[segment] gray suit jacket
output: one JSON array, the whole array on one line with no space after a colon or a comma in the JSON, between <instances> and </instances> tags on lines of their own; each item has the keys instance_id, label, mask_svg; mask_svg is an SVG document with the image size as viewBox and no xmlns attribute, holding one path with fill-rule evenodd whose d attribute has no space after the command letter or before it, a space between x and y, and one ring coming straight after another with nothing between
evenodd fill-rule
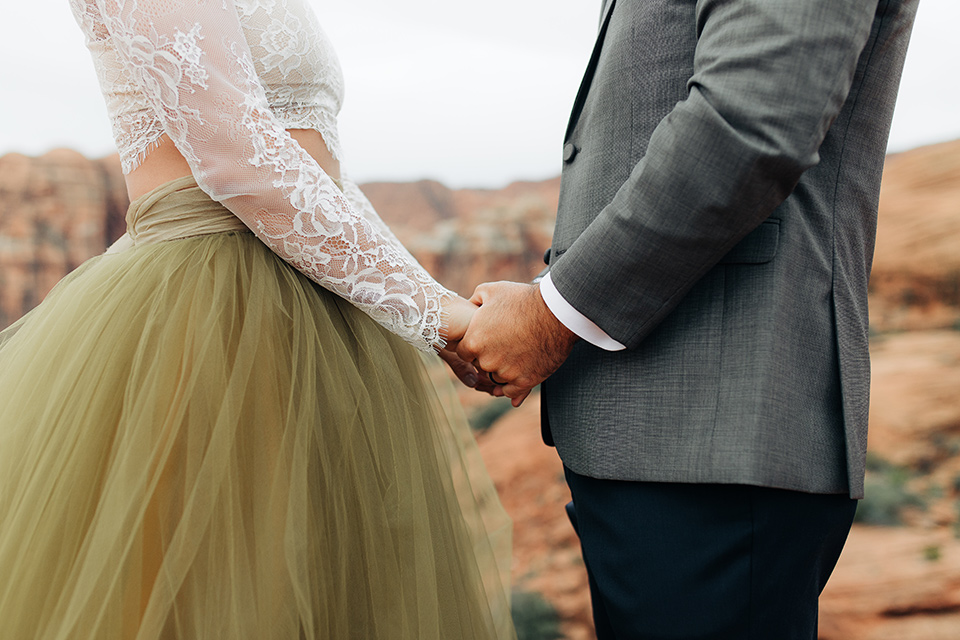
<instances>
[{"instance_id":1,"label":"gray suit jacket","mask_svg":"<svg viewBox=\"0 0 960 640\"><path fill-rule=\"evenodd\" d=\"M626 480L749 484L862 497L869 384L867 286L874 244L880 178L900 74L916 6L916 0L605 0L598 39L566 133L559 211L550 261L551 278L565 299L629 349L609 353L582 342L544 386L544 429L568 467L585 476Z\"/></svg>"}]
</instances>

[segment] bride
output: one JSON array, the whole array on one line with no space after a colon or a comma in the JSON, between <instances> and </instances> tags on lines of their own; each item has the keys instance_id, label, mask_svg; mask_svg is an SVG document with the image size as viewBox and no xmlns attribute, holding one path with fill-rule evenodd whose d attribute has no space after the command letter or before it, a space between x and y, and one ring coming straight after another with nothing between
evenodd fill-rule
<instances>
[{"instance_id":1,"label":"bride","mask_svg":"<svg viewBox=\"0 0 960 640\"><path fill-rule=\"evenodd\" d=\"M461 337L476 307L436 283L397 241L341 168L336 119L343 91L339 63L305 0L70 0L98 71L131 198L125 237L66 277L43 303L0 335L0 630L2 638L87 639L341 638L432 640L513 638L508 602L509 526L460 415L441 402L417 351L432 352Z\"/></svg>"}]
</instances>

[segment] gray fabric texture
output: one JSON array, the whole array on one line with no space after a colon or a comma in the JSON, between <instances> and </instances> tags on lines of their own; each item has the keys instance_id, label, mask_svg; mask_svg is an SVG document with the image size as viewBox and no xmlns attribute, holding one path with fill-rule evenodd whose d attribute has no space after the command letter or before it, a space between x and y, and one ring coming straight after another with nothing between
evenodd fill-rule
<instances>
[{"instance_id":1,"label":"gray fabric texture","mask_svg":"<svg viewBox=\"0 0 960 640\"><path fill-rule=\"evenodd\" d=\"M565 365L544 384L545 424L565 464L576 473L600 478L673 482L739 483L862 497L869 393L867 285L873 252L880 181L889 127L917 0L606 0L602 9L600 34L565 136L578 150L564 167L550 269L554 283L565 299L629 349L610 353L580 342Z\"/></svg>"}]
</instances>

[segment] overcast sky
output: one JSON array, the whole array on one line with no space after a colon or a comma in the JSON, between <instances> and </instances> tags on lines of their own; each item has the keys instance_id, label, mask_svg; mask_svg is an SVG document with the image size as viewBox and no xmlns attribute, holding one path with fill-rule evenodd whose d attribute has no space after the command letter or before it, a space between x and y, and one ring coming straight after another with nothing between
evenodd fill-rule
<instances>
[{"instance_id":1,"label":"overcast sky","mask_svg":"<svg viewBox=\"0 0 960 640\"><path fill-rule=\"evenodd\" d=\"M594 39L600 0L485 0L481 3L439 0L310 0L337 50L346 78L346 99L340 122L348 172L358 181L436 178L451 186L499 187L515 179L542 179L559 174L561 136ZM72 147L94 157L111 153L114 145L90 59L65 0L6 0L0 30L0 154L17 151L35 156L55 147ZM956 83L960 54L954 29L960 22L960 0L921 0L891 133L890 151L899 151L934 142L960 138L960 83Z\"/></svg>"}]
</instances>

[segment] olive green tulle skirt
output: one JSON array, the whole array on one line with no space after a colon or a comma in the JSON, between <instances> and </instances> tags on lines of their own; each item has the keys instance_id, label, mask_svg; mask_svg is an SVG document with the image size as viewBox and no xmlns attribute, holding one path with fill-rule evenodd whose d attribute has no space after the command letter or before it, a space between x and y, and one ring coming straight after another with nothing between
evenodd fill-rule
<instances>
[{"instance_id":1,"label":"olive green tulle skirt","mask_svg":"<svg viewBox=\"0 0 960 640\"><path fill-rule=\"evenodd\" d=\"M461 414L437 390L445 376L428 374L430 361L346 302L319 287L281 261L248 232L232 231L144 244L91 259L57 285L41 305L0 335L0 639L381 639L436 640L513 638L508 595L510 528ZM158 198L183 214L213 204L196 187Z\"/></svg>"}]
</instances>

